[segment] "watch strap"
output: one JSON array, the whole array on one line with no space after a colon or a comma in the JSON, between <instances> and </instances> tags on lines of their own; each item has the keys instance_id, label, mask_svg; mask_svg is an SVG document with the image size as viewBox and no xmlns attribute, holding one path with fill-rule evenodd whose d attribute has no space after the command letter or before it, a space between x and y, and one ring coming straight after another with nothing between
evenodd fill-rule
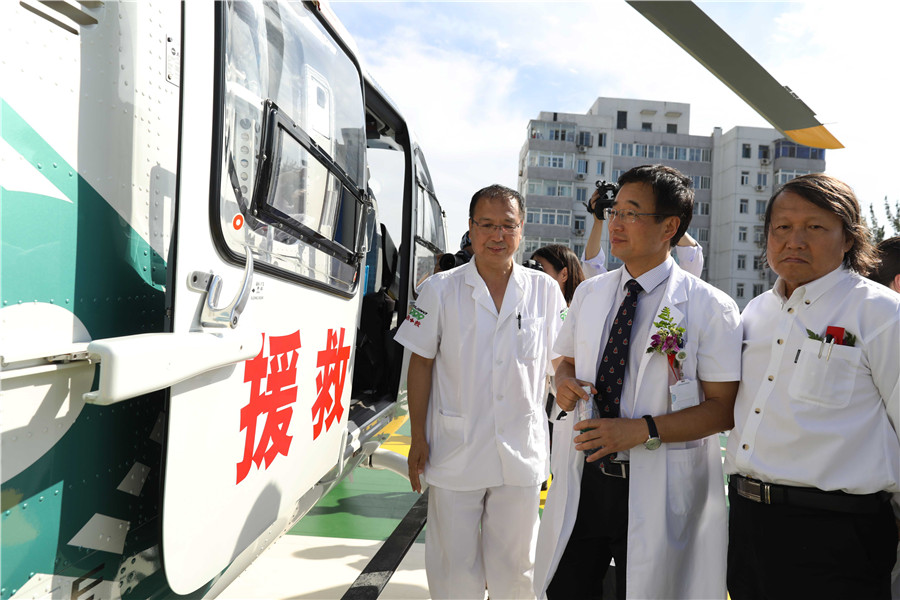
<instances>
[{"instance_id":1,"label":"watch strap","mask_svg":"<svg viewBox=\"0 0 900 600\"><path fill-rule=\"evenodd\" d=\"M643 415L643 419L647 422L649 433L649 438L647 439L659 438L658 430L653 419L651 415Z\"/></svg>"}]
</instances>

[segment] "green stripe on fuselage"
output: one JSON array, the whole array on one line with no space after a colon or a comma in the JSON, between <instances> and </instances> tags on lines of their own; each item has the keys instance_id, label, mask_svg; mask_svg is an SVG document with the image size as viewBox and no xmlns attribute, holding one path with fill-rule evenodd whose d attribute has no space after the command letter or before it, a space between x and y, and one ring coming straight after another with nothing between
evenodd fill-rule
<instances>
[{"instance_id":1,"label":"green stripe on fuselage","mask_svg":"<svg viewBox=\"0 0 900 600\"><path fill-rule=\"evenodd\" d=\"M0 238L0 307L29 302L49 302L72 311L83 323L93 339L163 330L166 263L93 187L70 166L4 99L0 104L0 137L67 198L71 204L52 197L7 188L6 182L0 192Z\"/></svg>"}]
</instances>

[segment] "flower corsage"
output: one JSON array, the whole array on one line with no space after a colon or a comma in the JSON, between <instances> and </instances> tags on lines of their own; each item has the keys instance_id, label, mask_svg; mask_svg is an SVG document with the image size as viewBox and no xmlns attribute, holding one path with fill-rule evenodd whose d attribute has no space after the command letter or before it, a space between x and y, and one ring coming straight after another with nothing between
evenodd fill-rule
<instances>
[{"instance_id":1,"label":"flower corsage","mask_svg":"<svg viewBox=\"0 0 900 600\"><path fill-rule=\"evenodd\" d=\"M654 322L657 332L651 336L650 346L646 349L647 353L656 352L666 357L676 382L682 378L682 365L687 356L683 349L685 328L679 326L673 321L668 307L664 307L658 317L658 321Z\"/></svg>"}]
</instances>

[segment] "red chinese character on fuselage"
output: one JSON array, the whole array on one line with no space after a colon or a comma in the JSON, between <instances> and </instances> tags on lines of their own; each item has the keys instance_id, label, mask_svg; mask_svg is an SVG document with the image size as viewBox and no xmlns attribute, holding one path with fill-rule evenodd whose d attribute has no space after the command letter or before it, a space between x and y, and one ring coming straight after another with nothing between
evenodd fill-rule
<instances>
[{"instance_id":1,"label":"red chinese character on fuselage","mask_svg":"<svg viewBox=\"0 0 900 600\"><path fill-rule=\"evenodd\" d=\"M297 400L297 364L301 345L299 331L285 336L270 336L269 341L269 355L265 354L265 334L263 334L263 347L256 357L245 362L244 382L251 382L250 402L240 411L240 429L246 431L244 455L243 460L237 464L237 484L248 475L252 461L259 469L264 461L266 470L278 454L287 456L292 439L288 432L293 410L291 405ZM264 414L264 425L255 448L257 421ZM264 391L261 383L265 379Z\"/></svg>"},{"instance_id":2,"label":"red chinese character on fuselage","mask_svg":"<svg viewBox=\"0 0 900 600\"><path fill-rule=\"evenodd\" d=\"M343 408L341 401L345 378L350 355L350 346L343 346L345 329L341 328L339 334L336 330L328 329L326 350L318 352L317 365L320 370L316 378L317 394L316 400L312 407L313 435L314 441L321 433L324 425L326 432L335 420L339 421L343 413Z\"/></svg>"}]
</instances>

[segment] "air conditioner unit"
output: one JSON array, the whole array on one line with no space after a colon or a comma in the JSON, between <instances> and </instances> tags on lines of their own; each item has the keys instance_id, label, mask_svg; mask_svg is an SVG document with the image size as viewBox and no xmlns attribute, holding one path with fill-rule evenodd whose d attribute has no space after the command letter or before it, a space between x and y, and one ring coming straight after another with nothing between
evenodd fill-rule
<instances>
[{"instance_id":1,"label":"air conditioner unit","mask_svg":"<svg viewBox=\"0 0 900 600\"><path fill-rule=\"evenodd\" d=\"M762 158L761 160L760 158L760 163L762 166L766 166L771 164L771 159L767 158Z\"/></svg>"},{"instance_id":2,"label":"air conditioner unit","mask_svg":"<svg viewBox=\"0 0 900 600\"><path fill-rule=\"evenodd\" d=\"M582 145L579 145L577 148L578 152L581 153L585 153L587 149L586 146Z\"/></svg>"},{"instance_id":3,"label":"air conditioner unit","mask_svg":"<svg viewBox=\"0 0 900 600\"><path fill-rule=\"evenodd\" d=\"M585 176L585 174L583 173L576 173L575 176L576 179L580 180L584 180Z\"/></svg>"},{"instance_id":4,"label":"air conditioner unit","mask_svg":"<svg viewBox=\"0 0 900 600\"><path fill-rule=\"evenodd\" d=\"M765 213L760 213L757 215L759 220L760 221L764 222L765 220Z\"/></svg>"},{"instance_id":5,"label":"air conditioner unit","mask_svg":"<svg viewBox=\"0 0 900 600\"><path fill-rule=\"evenodd\" d=\"M757 185L756 184L755 189L758 192L762 192L766 190L766 186L762 185Z\"/></svg>"},{"instance_id":6,"label":"air conditioner unit","mask_svg":"<svg viewBox=\"0 0 900 600\"><path fill-rule=\"evenodd\" d=\"M573 231L576 236L580 236L584 234L584 229L580 227L575 227L573 230Z\"/></svg>"}]
</instances>

